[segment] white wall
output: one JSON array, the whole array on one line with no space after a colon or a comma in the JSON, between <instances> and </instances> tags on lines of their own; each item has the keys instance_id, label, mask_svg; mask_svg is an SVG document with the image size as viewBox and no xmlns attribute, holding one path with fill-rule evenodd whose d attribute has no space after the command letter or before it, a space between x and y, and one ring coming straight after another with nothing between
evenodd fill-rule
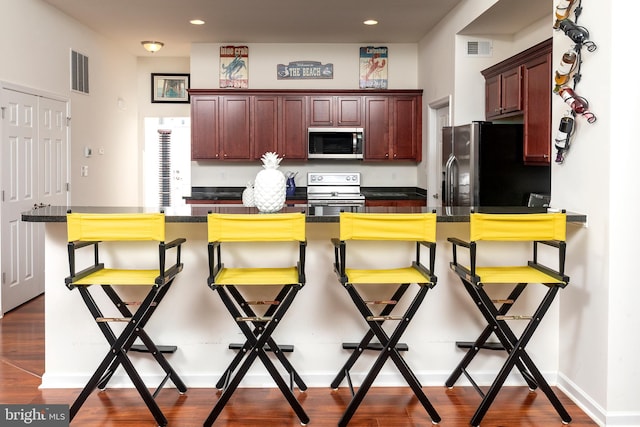
<instances>
[{"instance_id":1,"label":"white wall","mask_svg":"<svg viewBox=\"0 0 640 427\"><path fill-rule=\"evenodd\" d=\"M94 205L137 205L139 184L137 141L137 99L136 62L134 57L123 52L112 43L79 23L39 0L0 0L0 55L3 64L0 70L0 80L60 95L71 99L71 151L70 155L71 197L72 204ZM69 66L71 48L89 56L90 95L72 93L69 88ZM92 147L96 153L103 146L105 154L86 159L83 155L84 146ZM80 165L89 165L89 177L80 177Z\"/></svg>"},{"instance_id":2,"label":"white wall","mask_svg":"<svg viewBox=\"0 0 640 427\"><path fill-rule=\"evenodd\" d=\"M359 48L365 44L293 44L249 44L249 88L270 89L358 89L359 62ZM364 163L360 161L317 161L299 162L285 160L281 164L281 170L286 171L291 170L299 173L295 183L299 186L306 186L306 173L310 171L323 171L348 170L362 172L362 186L416 186L418 173L415 162L400 162L390 165L378 163ZM192 162L192 186L241 186L254 179L256 174L261 168L261 162L202 162ZM388 80L390 89L418 89L417 44L375 44L387 46L389 50L389 61ZM219 88L219 43L201 43L191 45L191 88ZM334 64L334 78L314 80L278 80L276 70L278 65L300 60L311 60Z\"/></svg>"},{"instance_id":3,"label":"white wall","mask_svg":"<svg viewBox=\"0 0 640 427\"><path fill-rule=\"evenodd\" d=\"M594 75L593 85L585 88L592 102L591 93L597 93L610 99L610 105L604 102L601 107L599 97L593 99L593 106L603 113L610 108L610 116L599 116L611 120L608 161L610 169L609 202L609 250L610 274L608 306L610 315L609 328L609 358L607 368L608 411L633 414L637 423L640 419L640 401L628 390L640 381L640 369L637 356L640 352L640 343L635 337L640 329L640 315L635 302L640 299L640 291L635 281L629 277L629 267L637 265L637 249L629 250L631 241L640 236L640 227L634 213L637 209L637 201L640 197L635 171L640 153L640 147L634 125L640 116L640 109L637 103L628 101L640 99L640 91L637 85L629 85L629 52L636 40L637 18L640 13L640 3L632 0L614 0L608 16L603 6L594 9L593 13L585 16L585 22L598 22L606 16L605 23L611 27L611 39L607 39L598 25L592 26L601 50L595 55L602 55L603 69L610 69L610 83L605 89L599 85L599 78ZM605 159L598 159L598 148L591 150L592 162L598 164ZM609 50L611 62L607 66ZM621 214L630 211L630 216Z\"/></svg>"}]
</instances>

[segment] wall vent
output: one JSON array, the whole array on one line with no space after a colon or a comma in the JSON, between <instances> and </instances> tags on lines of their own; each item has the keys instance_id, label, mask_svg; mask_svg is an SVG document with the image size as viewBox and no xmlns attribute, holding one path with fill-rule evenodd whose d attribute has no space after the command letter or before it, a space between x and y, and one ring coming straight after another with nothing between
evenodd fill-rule
<instances>
[{"instance_id":1,"label":"wall vent","mask_svg":"<svg viewBox=\"0 0 640 427\"><path fill-rule=\"evenodd\" d=\"M472 56L487 57L491 56L492 52L492 43L489 41L467 41L467 56Z\"/></svg>"},{"instance_id":2,"label":"wall vent","mask_svg":"<svg viewBox=\"0 0 640 427\"><path fill-rule=\"evenodd\" d=\"M71 90L82 93L89 94L89 61L88 57L78 52L71 50L71 62L70 66L71 86Z\"/></svg>"}]
</instances>

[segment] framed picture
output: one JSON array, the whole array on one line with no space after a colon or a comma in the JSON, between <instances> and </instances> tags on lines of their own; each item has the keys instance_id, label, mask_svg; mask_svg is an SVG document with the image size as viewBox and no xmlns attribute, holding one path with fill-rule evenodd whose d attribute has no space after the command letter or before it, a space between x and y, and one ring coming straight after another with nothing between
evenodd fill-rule
<instances>
[{"instance_id":1,"label":"framed picture","mask_svg":"<svg viewBox=\"0 0 640 427\"><path fill-rule=\"evenodd\" d=\"M189 103L189 95L187 90L189 87L190 74L173 74L151 73L151 103Z\"/></svg>"}]
</instances>

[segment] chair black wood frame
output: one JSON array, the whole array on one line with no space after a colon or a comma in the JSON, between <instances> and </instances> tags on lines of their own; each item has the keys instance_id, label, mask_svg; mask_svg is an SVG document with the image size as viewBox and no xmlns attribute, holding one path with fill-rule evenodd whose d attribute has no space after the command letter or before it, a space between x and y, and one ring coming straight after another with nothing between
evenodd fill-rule
<instances>
[{"instance_id":1,"label":"chair black wood frame","mask_svg":"<svg viewBox=\"0 0 640 427\"><path fill-rule=\"evenodd\" d=\"M435 424L439 423L441 418L425 394L419 381L399 352L408 350L407 344L401 344L400 339L419 309L428 291L435 286L437 279L433 273L435 262L435 228L436 214L364 214L342 212L340 220L340 239L331 239L334 246L334 269L340 282L345 288L369 328L362 339L358 344L343 344L343 348L352 349L352 353L331 383L332 389L336 389L346 377L353 396L338 424L342 427L348 424L365 397L385 363L391 359ZM415 242L415 258L409 267L386 269L352 269L347 266L348 240L382 241L389 240ZM378 350L379 354L358 389L354 389L349 372L364 350ZM381 284L396 286L389 300L365 301L358 290L357 285L367 286L369 284ZM414 282L419 288L403 314L393 315L393 310L409 288ZM384 321L398 321L397 325L390 335L382 328ZM421 247L429 248L429 267L421 263ZM375 305L380 307L376 315L369 307ZM378 343L371 342L374 337L378 339Z\"/></svg>"},{"instance_id":2,"label":"chair black wood frame","mask_svg":"<svg viewBox=\"0 0 640 427\"><path fill-rule=\"evenodd\" d=\"M302 392L308 388L283 353L294 349L290 346L282 346L276 343L272 335L306 281L305 272L306 243L305 236L305 214L242 215L208 214L209 234L208 252L209 268L208 286L217 293L247 340L242 344L231 344L229 348L240 349L215 386L223 391L203 424L206 427L214 423L256 359L260 360L303 425L309 423L309 418L293 392L294 382ZM222 260L222 247L225 242L299 242L297 266L280 268L226 268ZM239 289L244 286L281 286L275 298L269 301L247 301ZM289 375L289 382L285 381L267 353L273 353ZM253 306L267 306L262 315L255 313Z\"/></svg>"},{"instance_id":3,"label":"chair black wood frame","mask_svg":"<svg viewBox=\"0 0 640 427\"><path fill-rule=\"evenodd\" d=\"M565 237L566 221L565 213L551 214L480 214L472 213L470 222L471 228L471 238L469 242L456 238L447 238L452 243L453 257L450 267L460 278L465 288L487 322L486 326L475 342L461 345L469 349L444 384L451 389L463 374L483 398L470 422L474 426L479 426L513 368L517 368L532 391L538 388L544 393L565 424L571 421L570 416L526 351L526 347L560 289L567 287L570 278L564 274L566 247ZM525 266L483 267L477 265L477 244L479 240L505 241L532 241L532 258ZM486 394L468 372L468 366L481 349L506 350L507 358ZM542 284L548 289L532 315L512 315L508 312L530 284ZM557 268L551 268L539 262L539 245L549 246L557 249ZM500 299L492 299L486 284L512 286L509 297ZM518 338L507 322L513 320L529 321ZM462 265L458 260L458 247L468 251L469 267ZM500 343L486 343L493 333Z\"/></svg>"},{"instance_id":4,"label":"chair black wood frame","mask_svg":"<svg viewBox=\"0 0 640 427\"><path fill-rule=\"evenodd\" d=\"M164 214L73 214L69 213L67 219L70 236L75 240L68 241L68 251L70 274L64 281L70 290L77 288L85 304L110 347L106 355L70 408L70 418L73 419L91 393L96 389L104 390L118 367L122 366L158 424L165 427L168 421L155 401L157 395L170 378L181 395L187 391L187 387L166 359L163 353L175 351L175 347L157 346L146 332L144 328L173 284L177 274L184 268L181 259L181 245L187 240L180 238L164 243ZM106 269L100 257L99 249L103 241L129 241L134 240L158 240L158 270ZM154 392L150 392L128 356L130 350L149 352L165 372L165 376ZM89 289L91 285L99 286L123 317L105 317ZM143 301L134 303L123 302L114 286L148 286L149 290ZM93 247L93 265L77 272L76 250ZM110 326L110 322L125 322L125 326L118 336ZM166 267L167 250L175 249L175 263ZM128 305L137 305L135 312L129 310ZM142 345L133 346L137 339L141 339ZM123 227L123 223L134 224Z\"/></svg>"}]
</instances>

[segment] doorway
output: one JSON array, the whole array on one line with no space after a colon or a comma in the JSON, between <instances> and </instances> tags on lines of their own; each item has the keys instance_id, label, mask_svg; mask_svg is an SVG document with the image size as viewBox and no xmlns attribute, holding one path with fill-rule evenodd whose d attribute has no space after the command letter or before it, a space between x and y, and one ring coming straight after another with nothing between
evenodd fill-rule
<instances>
[{"instance_id":1,"label":"doorway","mask_svg":"<svg viewBox=\"0 0 640 427\"><path fill-rule=\"evenodd\" d=\"M1 191L0 206L0 260L1 272L0 315L5 313L44 292L44 224L21 222L21 212L49 205L68 205L68 174L69 140L68 120L69 100L2 82L0 93L1 122L0 131L1 142L0 159L2 170L0 177Z\"/></svg>"}]
</instances>

